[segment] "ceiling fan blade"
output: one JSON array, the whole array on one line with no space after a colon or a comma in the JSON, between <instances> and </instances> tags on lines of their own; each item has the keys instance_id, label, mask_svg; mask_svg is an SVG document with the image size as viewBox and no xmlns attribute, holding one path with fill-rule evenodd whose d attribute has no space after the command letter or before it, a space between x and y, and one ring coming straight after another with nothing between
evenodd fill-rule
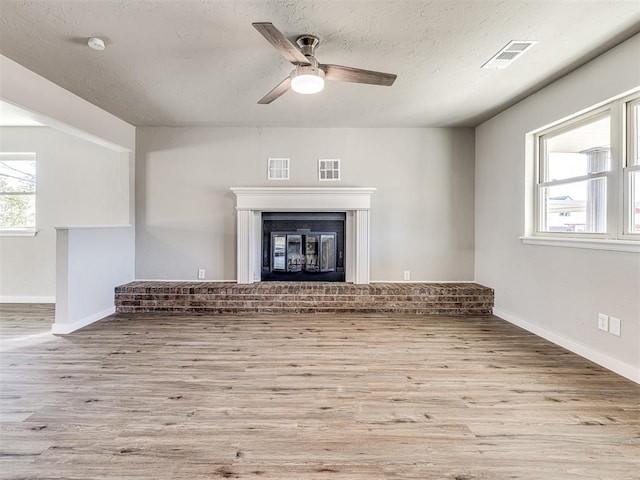
<instances>
[{"instance_id":1,"label":"ceiling fan blade","mask_svg":"<svg viewBox=\"0 0 640 480\"><path fill-rule=\"evenodd\" d=\"M325 79L347 82L368 84L386 86L391 86L397 77L398 75L343 66L337 65L323 64L319 67L325 71Z\"/></svg>"},{"instance_id":2,"label":"ceiling fan blade","mask_svg":"<svg viewBox=\"0 0 640 480\"><path fill-rule=\"evenodd\" d=\"M294 64L300 64L309 65L310 63L305 55L292 43L270 22L257 22L252 24L255 29L263 35L265 39L271 43L280 53L285 59Z\"/></svg>"},{"instance_id":3,"label":"ceiling fan blade","mask_svg":"<svg viewBox=\"0 0 640 480\"><path fill-rule=\"evenodd\" d=\"M291 78L288 76L261 99L258 102L258 104L268 104L272 102L281 96L289 90L291 81Z\"/></svg>"}]
</instances>

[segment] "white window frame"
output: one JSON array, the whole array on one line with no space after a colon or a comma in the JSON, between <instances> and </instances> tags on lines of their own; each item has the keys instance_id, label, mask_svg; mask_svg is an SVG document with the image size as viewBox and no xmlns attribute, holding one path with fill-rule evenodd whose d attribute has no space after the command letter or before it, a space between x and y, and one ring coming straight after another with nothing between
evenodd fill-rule
<instances>
[{"instance_id":1,"label":"white window frame","mask_svg":"<svg viewBox=\"0 0 640 480\"><path fill-rule=\"evenodd\" d=\"M268 159L267 164L267 180L290 180L290 158L273 157ZM276 163L282 163L282 166L276 167ZM280 172L280 175L275 174L276 172Z\"/></svg>"},{"instance_id":2,"label":"white window frame","mask_svg":"<svg viewBox=\"0 0 640 480\"><path fill-rule=\"evenodd\" d=\"M635 238L640 240L640 232L633 232L633 226L635 215L635 206L632 206L633 202L631 195L631 177L634 172L640 172L640 145L637 138L631 134L637 132L640 128L640 120L636 118L632 115L635 106L640 107L640 96L638 95L626 102L626 111L621 112L627 125L624 131L627 137L622 139L624 143L626 139L626 156L622 170L623 197L622 195L623 209L623 215L622 222L623 228L621 233L623 237ZM634 165L631 163L637 159L638 163ZM635 187L640 189L640 184Z\"/></svg>"},{"instance_id":3,"label":"white window frame","mask_svg":"<svg viewBox=\"0 0 640 480\"><path fill-rule=\"evenodd\" d=\"M319 181L341 181L341 160L336 158L323 158L318 160L318 177ZM329 171L333 171L334 176L331 178L326 178L326 175L323 179L323 174ZM327 162L331 162L331 168L327 168ZM333 167L337 161L337 169ZM335 176L336 172L338 176Z\"/></svg>"},{"instance_id":4,"label":"white window frame","mask_svg":"<svg viewBox=\"0 0 640 480\"><path fill-rule=\"evenodd\" d=\"M548 160L541 147L548 136L556 136L570 131L599 120L608 116L611 120L611 137L613 137L614 124L611 108L607 106L587 113L571 120L539 132L535 136L536 157L535 214L535 235L540 236L577 238L612 238L610 233L615 224L612 217L616 215L612 199L612 190L610 186L615 177L615 161L613 152L614 148L613 138L610 139L611 151L611 170L595 173L590 173L576 177L571 177L558 180L545 180ZM590 180L604 178L606 182L607 199L606 204L606 231L602 233L574 232L552 232L541 229L543 221L543 214L541 190L544 188Z\"/></svg>"},{"instance_id":5,"label":"white window frame","mask_svg":"<svg viewBox=\"0 0 640 480\"><path fill-rule=\"evenodd\" d=\"M35 222L34 226L28 227L14 227L12 228L0 227L0 236L34 236L37 232L37 205L36 203ZM35 152L0 152L0 161L4 162L27 161L35 161L37 160ZM36 186L33 192L18 193L21 195L31 195L37 203L37 179L36 182ZM36 166L36 180L37 178L37 164ZM0 193L1 195L5 195L5 193Z\"/></svg>"},{"instance_id":6,"label":"white window frame","mask_svg":"<svg viewBox=\"0 0 640 480\"><path fill-rule=\"evenodd\" d=\"M630 180L632 171L640 171L640 165L628 165L627 158L631 159L634 152L633 148L638 148L628 134L633 126L631 116L631 106L640 104L640 91L636 89L634 93L620 97L551 125L530 133L529 137L533 143L532 148L528 151L533 152L534 166L531 209L531 223L527 234L521 238L523 242L529 244L640 252L640 234L631 232L632 213L631 204ZM596 173L557 181L544 181L545 159L540 145L545 136L556 135L576 128L609 114L611 124L611 167L609 171ZM606 233L566 232L550 232L542 230L542 201L541 188L559 184L587 180L593 178L605 178L607 184Z\"/></svg>"}]
</instances>

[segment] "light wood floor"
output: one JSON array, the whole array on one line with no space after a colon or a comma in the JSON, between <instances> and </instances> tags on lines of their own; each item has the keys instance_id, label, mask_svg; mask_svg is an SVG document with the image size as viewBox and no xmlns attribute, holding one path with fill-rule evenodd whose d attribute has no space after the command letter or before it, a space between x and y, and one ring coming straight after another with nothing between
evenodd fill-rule
<instances>
[{"instance_id":1,"label":"light wood floor","mask_svg":"<svg viewBox=\"0 0 640 480\"><path fill-rule=\"evenodd\" d=\"M225 317L148 315L117 315L63 338L48 334L53 315L52 306L1 306L1 414L0 479L347 479L445 479L468 480L505 479L640 479L640 386L494 317L478 318L395 317L354 315Z\"/></svg>"}]
</instances>

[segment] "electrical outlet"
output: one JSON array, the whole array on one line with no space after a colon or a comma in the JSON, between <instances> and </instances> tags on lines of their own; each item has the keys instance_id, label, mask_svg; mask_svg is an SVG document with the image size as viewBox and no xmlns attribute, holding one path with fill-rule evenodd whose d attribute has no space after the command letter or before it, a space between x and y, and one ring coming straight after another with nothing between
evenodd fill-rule
<instances>
[{"instance_id":1,"label":"electrical outlet","mask_svg":"<svg viewBox=\"0 0 640 480\"><path fill-rule=\"evenodd\" d=\"M409 281L411 278L411 272L409 271L404 271L403 274L403 278L405 281Z\"/></svg>"},{"instance_id":2,"label":"electrical outlet","mask_svg":"<svg viewBox=\"0 0 640 480\"><path fill-rule=\"evenodd\" d=\"M198 279L205 279L205 269L199 269L198 272Z\"/></svg>"},{"instance_id":3,"label":"electrical outlet","mask_svg":"<svg viewBox=\"0 0 640 480\"><path fill-rule=\"evenodd\" d=\"M609 331L609 316L605 314L599 313L598 316L598 328L603 331Z\"/></svg>"},{"instance_id":4,"label":"electrical outlet","mask_svg":"<svg viewBox=\"0 0 640 480\"><path fill-rule=\"evenodd\" d=\"M612 316L610 317L609 318L609 332L614 335L619 336L621 335L621 320L618 318Z\"/></svg>"}]
</instances>

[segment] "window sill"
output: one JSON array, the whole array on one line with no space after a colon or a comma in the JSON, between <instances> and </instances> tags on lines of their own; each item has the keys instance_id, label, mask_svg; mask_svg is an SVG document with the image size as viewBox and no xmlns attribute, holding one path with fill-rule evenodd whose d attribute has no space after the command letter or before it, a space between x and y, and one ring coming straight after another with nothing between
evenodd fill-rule
<instances>
[{"instance_id":1,"label":"window sill","mask_svg":"<svg viewBox=\"0 0 640 480\"><path fill-rule=\"evenodd\" d=\"M0 237L9 237L36 236L38 231L34 229L35 230L27 229L17 229L13 230L9 229L0 230Z\"/></svg>"},{"instance_id":2,"label":"window sill","mask_svg":"<svg viewBox=\"0 0 640 480\"><path fill-rule=\"evenodd\" d=\"M604 250L626 252L640 253L640 242L636 241L624 240L593 239L577 238L563 238L553 237L531 236L519 237L523 244L547 246L565 247L570 248L579 248L597 250Z\"/></svg>"}]
</instances>

